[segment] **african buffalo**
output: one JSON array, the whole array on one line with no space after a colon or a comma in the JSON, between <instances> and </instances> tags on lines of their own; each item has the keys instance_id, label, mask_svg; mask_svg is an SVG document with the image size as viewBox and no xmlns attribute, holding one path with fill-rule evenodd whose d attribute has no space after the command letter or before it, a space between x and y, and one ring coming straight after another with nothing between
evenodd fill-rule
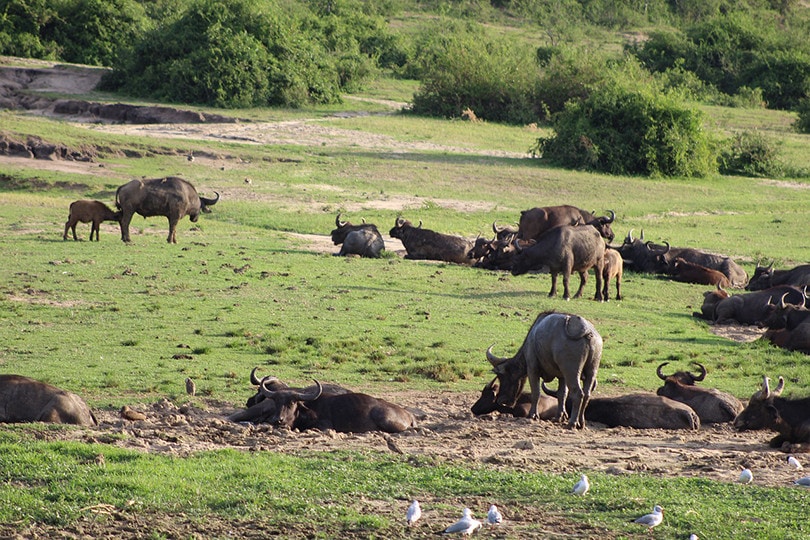
<instances>
[{"instance_id":1,"label":"african buffalo","mask_svg":"<svg viewBox=\"0 0 810 540\"><path fill-rule=\"evenodd\" d=\"M264 383L260 388L266 399L275 403L275 412L268 421L278 426L301 430L313 429L358 433L372 431L382 431L390 433L397 433L416 426L416 419L411 412L390 402L361 393L328 394L323 392L322 385L315 380L315 388L301 391L291 389L271 390Z\"/></svg>"},{"instance_id":2,"label":"african buffalo","mask_svg":"<svg viewBox=\"0 0 810 540\"><path fill-rule=\"evenodd\" d=\"M610 210L610 217L597 217L592 213L570 205L562 205L560 206L538 207L522 211L519 223L517 237L522 240L539 239L545 232L558 227L580 225L592 225L599 233L603 237L610 241L615 237L610 225L615 220L615 213Z\"/></svg>"},{"instance_id":3,"label":"african buffalo","mask_svg":"<svg viewBox=\"0 0 810 540\"><path fill-rule=\"evenodd\" d=\"M354 225L349 222L344 222L340 221L341 214L338 214L335 221L336 227L331 233L332 242L337 246L343 244L337 256L358 255L362 257L379 258L381 253L385 248L383 239L376 225L363 222L361 225Z\"/></svg>"},{"instance_id":4,"label":"african buffalo","mask_svg":"<svg viewBox=\"0 0 810 540\"><path fill-rule=\"evenodd\" d=\"M0 422L7 423L42 422L92 426L97 425L96 419L84 401L77 395L43 382L19 375L0 375Z\"/></svg>"},{"instance_id":5,"label":"african buffalo","mask_svg":"<svg viewBox=\"0 0 810 540\"><path fill-rule=\"evenodd\" d=\"M794 329L799 325L810 319L810 308L806 307L807 300L803 303L798 303L794 304L785 301L787 294L781 298L779 303L775 303L771 302L769 306L770 311L767 317L761 322L761 326L767 327L773 329ZM803 289L807 298L807 290Z\"/></svg>"},{"instance_id":6,"label":"african buffalo","mask_svg":"<svg viewBox=\"0 0 810 540\"><path fill-rule=\"evenodd\" d=\"M187 214L192 222L197 222L200 213L211 211L209 207L217 203L220 197L216 191L216 198L212 199L200 197L194 187L187 181L178 177L166 177L157 179L139 180L133 180L119 187L116 192L116 207L122 211L121 222L121 233L123 242L130 242L129 226L133 215L137 213L145 218L155 216L166 216L169 222L169 231L167 242L176 244L176 227L178 223Z\"/></svg>"},{"instance_id":7,"label":"african buffalo","mask_svg":"<svg viewBox=\"0 0 810 540\"><path fill-rule=\"evenodd\" d=\"M601 357L603 344L601 336L592 324L581 316L552 312L544 312L537 317L517 353L512 358L498 358L493 355L491 346L486 350L487 359L493 365L500 387L497 393L497 404L514 408L527 377L530 383L532 400L529 415L532 419L538 418L538 406L540 395L540 379L547 381L557 378L560 382L556 420L563 421L568 417L565 405L568 393L572 399L572 408L568 423L568 428L581 428L585 426L584 412L596 383L596 378Z\"/></svg>"},{"instance_id":8,"label":"african buffalo","mask_svg":"<svg viewBox=\"0 0 810 540\"><path fill-rule=\"evenodd\" d=\"M67 240L68 234L68 229L72 230L73 239L77 242L76 228L77 222L86 223L91 222L91 226L90 241L93 241L94 233L96 241L99 241L99 234L100 224L104 221L113 221L120 222L122 214L120 211L115 212L102 202L93 200L78 200L71 203L69 207L69 217L65 224L63 236L63 240Z\"/></svg>"},{"instance_id":9,"label":"african buffalo","mask_svg":"<svg viewBox=\"0 0 810 540\"><path fill-rule=\"evenodd\" d=\"M676 273L675 263L679 258L689 263L718 271L727 277L731 287L743 288L748 280L747 274L742 267L727 256L707 252L693 248L672 248L666 243L666 249L657 251L656 255L662 272L672 275Z\"/></svg>"},{"instance_id":10,"label":"african buffalo","mask_svg":"<svg viewBox=\"0 0 810 540\"><path fill-rule=\"evenodd\" d=\"M739 430L753 430L768 429L780 433L770 441L770 447L779 448L785 443L810 443L810 397L806 398L792 399L780 397L784 386L784 379L780 375L777 387L771 391L769 384L769 379L766 375L763 379L762 388L752 395L747 406L737 417L734 421L734 427Z\"/></svg>"},{"instance_id":11,"label":"african buffalo","mask_svg":"<svg viewBox=\"0 0 810 540\"><path fill-rule=\"evenodd\" d=\"M492 229L495 235L495 239L502 243L510 244L514 238L518 235L519 228L510 226L506 226L498 227L494 221L492 224Z\"/></svg>"},{"instance_id":12,"label":"african buffalo","mask_svg":"<svg viewBox=\"0 0 810 540\"><path fill-rule=\"evenodd\" d=\"M722 288L727 288L731 285L729 280L722 272L699 265L688 261L680 257L676 257L672 266L672 271L673 279L681 282L708 285L715 285Z\"/></svg>"},{"instance_id":13,"label":"african buffalo","mask_svg":"<svg viewBox=\"0 0 810 540\"><path fill-rule=\"evenodd\" d=\"M805 299L804 292L796 287L790 286L778 286L766 290L746 293L730 296L726 291L719 289L705 292L703 305L700 313L693 313L694 316L701 317L718 324L738 323L751 325L760 323L766 319L772 310L771 304L775 299L784 298L787 303L803 303Z\"/></svg>"},{"instance_id":14,"label":"african buffalo","mask_svg":"<svg viewBox=\"0 0 810 540\"><path fill-rule=\"evenodd\" d=\"M400 239L407 253L405 258L409 259L446 261L470 266L473 262L468 255L473 246L473 241L457 236L444 234L427 229L422 229L422 221L418 227L413 227L410 221L398 217L389 233L390 237Z\"/></svg>"},{"instance_id":15,"label":"african buffalo","mask_svg":"<svg viewBox=\"0 0 810 540\"><path fill-rule=\"evenodd\" d=\"M623 261L620 253L616 250L606 246L603 270L603 300L609 301L609 286L611 278L615 280L616 292L616 300L622 300L621 287L623 272Z\"/></svg>"},{"instance_id":16,"label":"african buffalo","mask_svg":"<svg viewBox=\"0 0 810 540\"><path fill-rule=\"evenodd\" d=\"M643 229L640 238L633 238L631 229L628 233L623 242L617 249L622 257L624 265L628 270L641 273L658 273L660 270L658 261L658 257L666 248L663 246L655 246L649 242L645 242Z\"/></svg>"},{"instance_id":17,"label":"african buffalo","mask_svg":"<svg viewBox=\"0 0 810 540\"><path fill-rule=\"evenodd\" d=\"M516 239L514 246L516 251L511 270L512 275L519 275L531 270L539 270L546 267L550 270L552 285L548 296L552 297L556 295L557 274L563 273L564 299L569 300L569 281L571 273L575 271L580 274L580 286L574 298L580 297L586 283L588 270L594 269L596 285L595 299L601 301L603 297L602 285L605 248L604 240L594 228L586 226L565 226L553 229L541 236L533 245L524 249Z\"/></svg>"},{"instance_id":18,"label":"african buffalo","mask_svg":"<svg viewBox=\"0 0 810 540\"><path fill-rule=\"evenodd\" d=\"M313 387L303 388L291 388L276 377L272 376L265 376L260 379L255 375L259 367L255 367L251 370L250 377L250 381L256 388L255 394L248 399L246 403L246 407L250 407L265 400L265 396L261 391L262 386L270 390L278 390L287 389L301 391L306 391ZM338 385L326 383L321 385L324 391L331 394L337 394L350 393L350 390Z\"/></svg>"},{"instance_id":19,"label":"african buffalo","mask_svg":"<svg viewBox=\"0 0 810 540\"><path fill-rule=\"evenodd\" d=\"M471 412L477 416L491 413L496 411L503 414L510 414L515 417L524 418L529 417L529 413L531 408L531 395L526 392L521 393L514 406L498 405L497 398L499 387L498 379L495 378L483 388L480 398L471 406ZM556 394L553 396L541 395L538 403L537 412L538 418L542 420L552 420L557 414L558 403Z\"/></svg>"},{"instance_id":20,"label":"african buffalo","mask_svg":"<svg viewBox=\"0 0 810 540\"><path fill-rule=\"evenodd\" d=\"M800 287L810 285L810 264L800 265L788 270L777 270L773 269L773 263L767 267L757 265L753 276L746 287L747 290L754 291L770 288L779 285L791 285Z\"/></svg>"},{"instance_id":21,"label":"african buffalo","mask_svg":"<svg viewBox=\"0 0 810 540\"><path fill-rule=\"evenodd\" d=\"M663 373L661 369L669 363L665 362L658 366L656 373L665 384L657 390L657 395L666 397L683 403L691 407L699 415L701 423L706 424L731 422L743 409L743 405L738 399L731 395L712 388L696 387L695 382L703 381L707 372L704 366L695 362L701 371L699 375L684 371L680 371L668 376Z\"/></svg>"}]
</instances>

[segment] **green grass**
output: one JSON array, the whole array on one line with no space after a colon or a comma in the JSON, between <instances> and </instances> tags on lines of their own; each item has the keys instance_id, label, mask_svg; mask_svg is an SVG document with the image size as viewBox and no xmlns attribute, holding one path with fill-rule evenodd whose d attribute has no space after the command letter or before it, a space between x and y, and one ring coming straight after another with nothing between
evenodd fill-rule
<instances>
[{"instance_id":1,"label":"green grass","mask_svg":"<svg viewBox=\"0 0 810 540\"><path fill-rule=\"evenodd\" d=\"M394 139L394 149L355 146L257 145L114 135L61 122L6 112L0 114L3 132L19 138L37 134L50 142L101 148L98 166L53 172L30 162L0 165L0 371L32 376L82 394L93 408L116 409L124 404L185 399L183 379L194 377L201 395L240 404L249 392L246 376L255 365L295 384L318 378L377 393L401 389L465 391L479 390L491 373L483 351L494 341L497 355L515 352L539 310L573 311L593 321L605 339L599 390L614 393L657 388L656 365L667 360L679 368L694 360L707 365L710 384L747 399L765 375L786 377L789 393L810 394L807 357L755 343L740 344L716 336L690 313L699 309L705 287L671 282L651 276L626 273L623 302L548 299L548 275L513 276L453 265L407 261L391 256L378 260L343 259L313 252L306 242L284 232L328 235L340 210L351 220L368 219L386 233L400 214L432 229L466 235L489 234L492 221L512 223L531 206L571 203L600 213L615 209L617 244L631 228L649 238L731 254L751 272L756 259L776 260L779 267L807 261L808 180L723 177L691 180L604 176L550 168L536 160L487 154L492 151L523 153L538 135L529 128L422 119L406 115L327 118L322 125ZM285 454L224 451L174 458L123 451L107 445L41 442L34 431L12 427L0 430L3 457L0 516L4 523L72 524L99 502L156 514L186 513L193 519L255 520L280 531L291 514L312 532L326 522L329 536L401 537L400 516L414 495L453 515L461 501L502 500L518 512L534 510L594 527L593 536L638 535L626 521L662 503L669 515L655 537L680 538L693 531L706 538L800 538L807 528L790 509L807 506L807 492L788 488L761 489L693 479L660 479L648 474L619 477L597 474L592 498L572 500L562 495L574 478L440 461L411 461L365 452ZM133 244L123 245L115 228L103 226L100 243L61 241L70 201L95 197L112 205L115 188L132 178L179 173L191 180L202 193L223 192L222 201L196 224L181 221L177 245L166 245L166 219L133 219ZM784 113L712 108L707 110L718 130L766 129L789 142L797 168L810 148L810 138L789 132ZM262 119L325 118L335 110L247 111ZM190 149L224 156L225 170L184 159ZM399 504L403 507L370 514L355 502L358 494L381 505ZM99 452L107 457L104 469L92 462ZM516 536L535 525L518 522ZM90 225L80 225L79 234L87 239ZM442 145L411 148L410 143ZM593 277L585 294L593 296Z\"/></svg>"}]
</instances>

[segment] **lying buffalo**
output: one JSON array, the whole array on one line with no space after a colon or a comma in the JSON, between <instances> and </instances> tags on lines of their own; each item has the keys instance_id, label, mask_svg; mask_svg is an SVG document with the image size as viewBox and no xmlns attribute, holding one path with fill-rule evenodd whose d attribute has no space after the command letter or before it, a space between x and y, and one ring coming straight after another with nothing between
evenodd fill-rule
<instances>
[{"instance_id":1,"label":"lying buffalo","mask_svg":"<svg viewBox=\"0 0 810 540\"><path fill-rule=\"evenodd\" d=\"M167 242L176 244L176 227L178 223L187 214L192 222L197 222L200 213L212 211L208 208L219 201L219 194L215 192L217 198L211 199L200 197L194 187L187 181L178 177L167 177L163 178L144 180L133 180L119 187L116 192L116 205L122 212L120 224L123 242L130 242L129 226L133 215L137 213L145 218L155 216L166 216L169 222L169 231Z\"/></svg>"},{"instance_id":2,"label":"lying buffalo","mask_svg":"<svg viewBox=\"0 0 810 540\"><path fill-rule=\"evenodd\" d=\"M495 378L483 388L480 398L471 406L471 411L474 415L478 416L491 413L496 411L503 414L510 414L515 417L524 418L529 417L532 402L530 394L525 392L521 393L517 401L513 406L500 405L496 402L499 388L498 378ZM555 393L554 397L545 395L541 395L537 406L537 414L539 419L544 420L551 420L557 415L557 399Z\"/></svg>"},{"instance_id":3,"label":"lying buffalo","mask_svg":"<svg viewBox=\"0 0 810 540\"><path fill-rule=\"evenodd\" d=\"M698 429L700 425L700 418L689 406L671 399L650 393L638 393L617 397L592 397L585 412L586 421L603 424L608 427L628 427L638 429ZM511 408L499 407L490 411L492 401L486 387L481 397L472 410L475 415L485 414L494 410L517 417L528 417L530 397L529 393L522 393L515 407ZM556 405L557 393L542 385L545 395L541 399L551 401Z\"/></svg>"},{"instance_id":4,"label":"lying buffalo","mask_svg":"<svg viewBox=\"0 0 810 540\"><path fill-rule=\"evenodd\" d=\"M527 378L531 388L531 405L529 413L530 418L537 419L540 394L540 379L547 382L557 378L560 382L556 420L564 421L568 415L565 404L569 392L572 399L572 405L568 428L581 428L585 426L584 412L596 383L596 378L602 352L603 340L593 324L580 316L553 312L544 312L537 317L517 353L512 358L497 358L492 353L492 345L487 351L487 358L493 366L500 386L497 395L496 404L514 408Z\"/></svg>"},{"instance_id":5,"label":"lying buffalo","mask_svg":"<svg viewBox=\"0 0 810 540\"><path fill-rule=\"evenodd\" d=\"M0 375L0 422L7 423L40 422L71 424L87 426L97 425L96 419L84 401L77 395L43 382L19 375Z\"/></svg>"},{"instance_id":6,"label":"lying buffalo","mask_svg":"<svg viewBox=\"0 0 810 540\"><path fill-rule=\"evenodd\" d=\"M805 303L805 295L803 290L793 286L782 285L760 291L731 295L722 289L711 290L704 293L704 300L700 313L694 312L694 316L701 317L718 324L726 324L737 323L751 325L763 323L773 310L774 303L782 299L788 303Z\"/></svg>"},{"instance_id":7,"label":"lying buffalo","mask_svg":"<svg viewBox=\"0 0 810 540\"><path fill-rule=\"evenodd\" d=\"M411 412L395 404L365 394L352 392L341 394L324 393L322 384L315 380L315 387L303 390L288 389L272 390L264 383L260 388L267 401L274 403L275 413L266 420L278 426L301 430L314 429L357 433L373 431L382 431L390 433L397 433L416 426L416 418Z\"/></svg>"},{"instance_id":8,"label":"lying buffalo","mask_svg":"<svg viewBox=\"0 0 810 540\"><path fill-rule=\"evenodd\" d=\"M771 391L769 377L764 377L761 389L752 395L747 406L734 421L734 427L740 430L753 430L768 429L780 433L770 441L770 446L776 448L782 447L783 443L810 443L810 397L795 399L780 397L784 387L784 379L780 375L777 387Z\"/></svg>"},{"instance_id":9,"label":"lying buffalo","mask_svg":"<svg viewBox=\"0 0 810 540\"><path fill-rule=\"evenodd\" d=\"M698 415L703 424L732 422L743 409L743 405L736 397L713 388L696 387L695 382L703 381L707 372L703 365L695 362L696 366L702 371L699 375L684 371L676 372L668 376L664 374L662 370L669 362L664 362L658 366L656 374L664 382L663 386L657 390L657 394L683 403L691 407Z\"/></svg>"},{"instance_id":10,"label":"lying buffalo","mask_svg":"<svg viewBox=\"0 0 810 540\"><path fill-rule=\"evenodd\" d=\"M354 225L347 221L340 221L340 212L335 219L336 228L330 232L332 240L335 245L342 245L340 250L338 256L358 255L362 257L379 258L381 253L385 249L384 245L384 241L376 225L364 222L359 225Z\"/></svg>"}]
</instances>

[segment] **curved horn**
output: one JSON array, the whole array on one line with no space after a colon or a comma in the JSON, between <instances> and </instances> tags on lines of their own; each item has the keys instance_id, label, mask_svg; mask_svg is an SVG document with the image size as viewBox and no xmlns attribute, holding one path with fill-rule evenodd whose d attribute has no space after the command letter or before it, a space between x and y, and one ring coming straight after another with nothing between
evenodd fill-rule
<instances>
[{"instance_id":1,"label":"curved horn","mask_svg":"<svg viewBox=\"0 0 810 540\"><path fill-rule=\"evenodd\" d=\"M313 401L317 399L321 396L323 388L320 382L314 379L315 384L315 388L311 388L311 387L295 393L295 399L302 401Z\"/></svg>"},{"instance_id":2,"label":"curved horn","mask_svg":"<svg viewBox=\"0 0 810 540\"><path fill-rule=\"evenodd\" d=\"M497 393L498 386L498 378L497 376L484 387L484 391L490 390Z\"/></svg>"},{"instance_id":3,"label":"curved horn","mask_svg":"<svg viewBox=\"0 0 810 540\"><path fill-rule=\"evenodd\" d=\"M515 237L512 243L512 244L515 249L517 253L519 253L523 251L523 249L520 245L517 237Z\"/></svg>"},{"instance_id":4,"label":"curved horn","mask_svg":"<svg viewBox=\"0 0 810 540\"><path fill-rule=\"evenodd\" d=\"M547 395L553 397L558 397L557 391L554 391L549 388L545 385L545 381L541 381L541 387L543 392Z\"/></svg>"},{"instance_id":5,"label":"curved horn","mask_svg":"<svg viewBox=\"0 0 810 540\"><path fill-rule=\"evenodd\" d=\"M690 374L694 380L699 382L704 380L707 373L706 369L702 364L697 362L693 362L693 364L697 366L701 371L701 374L698 376L692 375Z\"/></svg>"},{"instance_id":6,"label":"curved horn","mask_svg":"<svg viewBox=\"0 0 810 540\"><path fill-rule=\"evenodd\" d=\"M259 368L258 367L254 367L251 372L250 375L250 380L251 384L258 386L262 384L262 380L258 379L255 374L256 372Z\"/></svg>"},{"instance_id":7,"label":"curved horn","mask_svg":"<svg viewBox=\"0 0 810 540\"><path fill-rule=\"evenodd\" d=\"M773 260L767 268L768 272L769 271L773 268L774 264L774 262Z\"/></svg>"},{"instance_id":8,"label":"curved horn","mask_svg":"<svg viewBox=\"0 0 810 540\"><path fill-rule=\"evenodd\" d=\"M496 221L493 221L492 225L492 229L493 231L496 235L504 230L505 227L498 228L496 225Z\"/></svg>"},{"instance_id":9,"label":"curved horn","mask_svg":"<svg viewBox=\"0 0 810 540\"><path fill-rule=\"evenodd\" d=\"M624 241L624 243L625 243L629 244L633 242L633 238L632 235L633 229L630 229Z\"/></svg>"},{"instance_id":10,"label":"curved horn","mask_svg":"<svg viewBox=\"0 0 810 540\"><path fill-rule=\"evenodd\" d=\"M395 221L395 227L400 228L402 227L405 221L403 217L402 219L402 216L398 216Z\"/></svg>"},{"instance_id":11,"label":"curved horn","mask_svg":"<svg viewBox=\"0 0 810 540\"><path fill-rule=\"evenodd\" d=\"M781 298L780 301L780 308L784 310L785 308L786 310L787 305L785 300L789 293L785 293Z\"/></svg>"},{"instance_id":12,"label":"curved horn","mask_svg":"<svg viewBox=\"0 0 810 540\"><path fill-rule=\"evenodd\" d=\"M423 223L421 219L420 218L419 224L417 228L422 228Z\"/></svg>"},{"instance_id":13,"label":"curved horn","mask_svg":"<svg viewBox=\"0 0 810 540\"><path fill-rule=\"evenodd\" d=\"M665 362L661 364L657 368L656 372L658 377L662 380L666 380L668 378L662 372L662 368L667 365L668 365L669 362Z\"/></svg>"},{"instance_id":14,"label":"curved horn","mask_svg":"<svg viewBox=\"0 0 810 540\"><path fill-rule=\"evenodd\" d=\"M612 210L608 210L608 211L610 214L611 215L609 219L605 221L608 224L613 223L615 219L615 212Z\"/></svg>"},{"instance_id":15,"label":"curved horn","mask_svg":"<svg viewBox=\"0 0 810 540\"><path fill-rule=\"evenodd\" d=\"M337 217L336 215L335 223L336 227L340 228L344 227L347 223L340 220L342 213L338 213Z\"/></svg>"},{"instance_id":16,"label":"curved horn","mask_svg":"<svg viewBox=\"0 0 810 540\"><path fill-rule=\"evenodd\" d=\"M494 342L486 351L486 356L488 360L493 366L497 366L504 363L509 359L506 358L500 358L495 356L492 352L494 346Z\"/></svg>"},{"instance_id":17,"label":"curved horn","mask_svg":"<svg viewBox=\"0 0 810 540\"><path fill-rule=\"evenodd\" d=\"M200 197L201 202L206 206L212 206L216 204L220 198L220 194L219 193L215 191L216 198L213 199Z\"/></svg>"},{"instance_id":18,"label":"curved horn","mask_svg":"<svg viewBox=\"0 0 810 540\"><path fill-rule=\"evenodd\" d=\"M770 382L769 377L765 376L763 378L763 382L761 390L759 392L759 398L765 401L769 397L771 392L769 386Z\"/></svg>"},{"instance_id":19,"label":"curved horn","mask_svg":"<svg viewBox=\"0 0 810 540\"><path fill-rule=\"evenodd\" d=\"M774 396L779 396L784 388L784 378L780 375L777 386L773 391L772 394Z\"/></svg>"},{"instance_id":20,"label":"curved horn","mask_svg":"<svg viewBox=\"0 0 810 540\"><path fill-rule=\"evenodd\" d=\"M362 224L366 224L366 222L365 218L361 218L361 220Z\"/></svg>"}]
</instances>

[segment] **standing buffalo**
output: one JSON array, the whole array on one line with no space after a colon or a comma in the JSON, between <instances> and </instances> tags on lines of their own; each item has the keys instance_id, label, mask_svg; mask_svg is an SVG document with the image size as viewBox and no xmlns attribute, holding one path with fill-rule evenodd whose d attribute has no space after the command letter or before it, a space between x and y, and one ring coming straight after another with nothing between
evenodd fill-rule
<instances>
[{"instance_id":1,"label":"standing buffalo","mask_svg":"<svg viewBox=\"0 0 810 540\"><path fill-rule=\"evenodd\" d=\"M698 375L683 371L680 371L668 376L663 374L662 369L669 362L664 362L658 366L656 373L665 384L657 390L657 394L683 403L690 406L698 415L702 424L731 422L743 409L743 405L738 399L731 395L712 388L697 387L694 382L699 382L704 380L706 373L705 366L695 362L702 372Z\"/></svg>"},{"instance_id":2,"label":"standing buffalo","mask_svg":"<svg viewBox=\"0 0 810 540\"><path fill-rule=\"evenodd\" d=\"M71 229L74 241L78 240L76 233L76 226L78 222L85 223L91 222L91 226L90 241L93 241L94 233L96 241L99 241L99 236L100 224L104 221L113 221L120 222L122 214L121 211L115 212L103 203L99 201L89 200L78 200L71 203L69 207L69 216L64 229L63 240L67 240L68 234L68 230Z\"/></svg>"},{"instance_id":3,"label":"standing buffalo","mask_svg":"<svg viewBox=\"0 0 810 540\"><path fill-rule=\"evenodd\" d=\"M97 424L96 419L84 401L77 395L43 382L19 375L0 375L0 422L7 423L36 422L44 422L93 426Z\"/></svg>"},{"instance_id":4,"label":"standing buffalo","mask_svg":"<svg viewBox=\"0 0 810 540\"><path fill-rule=\"evenodd\" d=\"M753 276L746 287L747 290L754 291L770 288L779 285L792 285L800 287L810 285L810 264L800 265L788 270L775 270L772 263L768 267L764 267L757 265Z\"/></svg>"},{"instance_id":5,"label":"standing buffalo","mask_svg":"<svg viewBox=\"0 0 810 540\"><path fill-rule=\"evenodd\" d=\"M338 214L335 221L336 227L331 233L331 237L335 245L342 245L338 256L357 255L362 257L379 258L381 253L385 248L383 239L377 228L374 224L363 223L359 225L354 225L349 222L340 221L341 214Z\"/></svg>"},{"instance_id":6,"label":"standing buffalo","mask_svg":"<svg viewBox=\"0 0 810 540\"><path fill-rule=\"evenodd\" d=\"M615 213L610 210L610 217L597 217L591 213L576 207L568 205L559 206L538 207L522 211L519 223L518 238L525 240L539 239L545 232L557 227L579 225L592 225L599 233L603 237L610 241L615 237L610 225L615 220Z\"/></svg>"},{"instance_id":7,"label":"standing buffalo","mask_svg":"<svg viewBox=\"0 0 810 540\"><path fill-rule=\"evenodd\" d=\"M602 285L605 250L605 242L594 228L586 226L565 226L550 230L539 238L535 244L527 248L522 248L517 240L513 243L517 252L514 258L511 270L512 275L519 275L531 270L537 270L547 267L551 274L552 284L549 296L555 296L558 273L563 273L564 299L569 300L569 281L571 273L575 271L580 274L580 286L574 297L580 297L586 283L588 270L594 267L596 286L595 299L601 301L603 297Z\"/></svg>"},{"instance_id":8,"label":"standing buffalo","mask_svg":"<svg viewBox=\"0 0 810 540\"><path fill-rule=\"evenodd\" d=\"M584 413L592 392L596 385L596 377L601 357L603 344L601 336L592 324L581 316L551 312L545 312L540 314L534 322L516 355L510 358L497 358L492 353L492 345L487 351L487 358L494 368L500 387L497 393L497 404L514 408L527 377L531 387L531 404L529 416L536 420L540 393L540 379L547 382L555 378L559 379L560 387L556 421L566 420L566 397L570 393L572 401L572 409L568 424L568 428L583 428L585 424Z\"/></svg>"},{"instance_id":9,"label":"standing buffalo","mask_svg":"<svg viewBox=\"0 0 810 540\"><path fill-rule=\"evenodd\" d=\"M323 392L322 385L315 380L315 387L301 391L293 389L269 390L264 383L260 388L267 401L275 403L275 413L267 420L277 425L298 430L316 429L323 430L331 429L340 432L361 433L371 431L382 431L390 433L397 433L416 426L416 419L411 412L390 402L361 393L328 394Z\"/></svg>"},{"instance_id":10,"label":"standing buffalo","mask_svg":"<svg viewBox=\"0 0 810 540\"><path fill-rule=\"evenodd\" d=\"M457 236L444 234L422 228L421 220L418 227L413 227L410 221L398 217L389 233L390 237L400 239L407 253L405 259L436 260L468 265L473 263L468 255L473 246L473 241Z\"/></svg>"},{"instance_id":11,"label":"standing buffalo","mask_svg":"<svg viewBox=\"0 0 810 540\"><path fill-rule=\"evenodd\" d=\"M752 430L769 429L780 433L770 441L770 447L780 448L785 443L810 443L810 398L792 399L780 397L784 386L784 379L780 375L777 387L771 391L769 384L769 378L764 376L762 388L752 395L747 406L734 421L734 427L740 430Z\"/></svg>"},{"instance_id":12,"label":"standing buffalo","mask_svg":"<svg viewBox=\"0 0 810 540\"><path fill-rule=\"evenodd\" d=\"M616 296L616 300L622 300L621 287L623 272L623 261L620 253L614 249L606 246L603 271L603 297L604 301L609 301L609 286L611 278L615 280Z\"/></svg>"},{"instance_id":13,"label":"standing buffalo","mask_svg":"<svg viewBox=\"0 0 810 540\"><path fill-rule=\"evenodd\" d=\"M207 213L211 211L209 207L217 203L220 197L216 191L216 198L212 199L203 198L198 195L196 189L187 181L178 177L168 177L163 178L144 180L133 180L117 189L116 196L116 206L122 211L121 222L121 233L123 242L130 242L129 226L133 215L137 213L145 218L155 216L164 216L168 218L169 224L169 232L167 242L176 244L176 227L178 223L187 214L192 222L197 222L201 212Z\"/></svg>"}]
</instances>

